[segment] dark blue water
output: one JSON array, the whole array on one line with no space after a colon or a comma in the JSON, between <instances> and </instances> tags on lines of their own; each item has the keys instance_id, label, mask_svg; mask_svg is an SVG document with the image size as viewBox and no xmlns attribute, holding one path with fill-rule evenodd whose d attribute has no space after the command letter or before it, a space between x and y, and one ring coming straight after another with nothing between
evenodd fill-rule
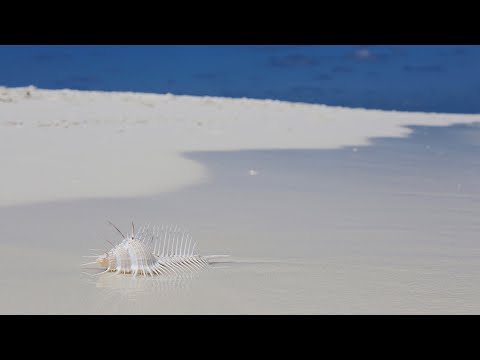
<instances>
[{"instance_id":1,"label":"dark blue water","mask_svg":"<svg viewBox=\"0 0 480 360\"><path fill-rule=\"evenodd\" d=\"M256 46L0 46L0 86L19 86L34 85L40 88L56 89L63 88L86 90L128 91L237 97L264 98L354 107L376 108L388 110L480 113L480 46Z\"/></svg>"}]
</instances>

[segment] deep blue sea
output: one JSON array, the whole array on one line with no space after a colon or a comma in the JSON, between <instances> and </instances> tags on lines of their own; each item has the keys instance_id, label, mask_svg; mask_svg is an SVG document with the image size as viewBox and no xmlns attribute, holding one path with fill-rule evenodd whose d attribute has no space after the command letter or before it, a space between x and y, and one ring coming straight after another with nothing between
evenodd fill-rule
<instances>
[{"instance_id":1,"label":"deep blue sea","mask_svg":"<svg viewBox=\"0 0 480 360\"><path fill-rule=\"evenodd\" d=\"M118 91L127 91L234 97L264 98L342 106L372 108L390 110L465 113L480 113L480 46L342 46L237 46L98 46L0 46L0 85L11 87L33 85L39 88Z\"/></svg>"}]
</instances>

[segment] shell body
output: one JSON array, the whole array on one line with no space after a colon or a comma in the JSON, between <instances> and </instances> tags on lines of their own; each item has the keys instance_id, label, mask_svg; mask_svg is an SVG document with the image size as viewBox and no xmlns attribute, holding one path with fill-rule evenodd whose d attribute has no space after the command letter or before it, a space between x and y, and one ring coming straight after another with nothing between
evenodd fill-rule
<instances>
[{"instance_id":1,"label":"shell body","mask_svg":"<svg viewBox=\"0 0 480 360\"><path fill-rule=\"evenodd\" d=\"M194 272L209 266L209 259L225 256L224 255L202 256L195 254L195 249L196 243L192 242L192 239L189 233L172 226L153 227L151 231L146 225L135 233L134 228L132 223L132 233L126 237L115 227L120 234L122 234L123 240L117 244L109 251L97 257L95 262L106 270L103 272L114 272L118 274L126 274L152 276L165 274L166 275L177 275L188 272Z\"/></svg>"}]
</instances>

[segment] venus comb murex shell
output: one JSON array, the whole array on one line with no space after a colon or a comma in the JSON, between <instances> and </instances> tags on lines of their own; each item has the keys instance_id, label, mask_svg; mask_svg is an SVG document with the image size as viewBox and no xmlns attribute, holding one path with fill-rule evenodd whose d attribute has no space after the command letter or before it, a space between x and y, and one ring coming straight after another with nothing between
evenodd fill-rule
<instances>
[{"instance_id":1,"label":"venus comb murex shell","mask_svg":"<svg viewBox=\"0 0 480 360\"><path fill-rule=\"evenodd\" d=\"M122 236L123 240L115 245L110 242L114 247L102 255L96 255L96 260L92 263L88 263L83 265L98 264L106 270L96 275L108 272L113 272L117 274L148 275L152 276L161 275L177 275L188 272L194 272L210 266L210 259L229 256L227 255L220 255L202 256L195 253L196 244L188 232L172 225L159 227L154 226L151 230L149 226L144 226L136 232L132 222L132 233L127 237L114 225L110 223Z\"/></svg>"}]
</instances>

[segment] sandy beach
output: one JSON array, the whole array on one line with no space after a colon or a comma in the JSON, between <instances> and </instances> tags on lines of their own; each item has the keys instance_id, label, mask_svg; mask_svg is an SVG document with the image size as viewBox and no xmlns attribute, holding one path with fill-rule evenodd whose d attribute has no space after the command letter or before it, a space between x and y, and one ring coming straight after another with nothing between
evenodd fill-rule
<instances>
[{"instance_id":1,"label":"sandy beach","mask_svg":"<svg viewBox=\"0 0 480 360\"><path fill-rule=\"evenodd\" d=\"M480 313L479 218L480 209L479 166L480 115L382 111L264 100L67 90L47 90L28 88L0 88L0 192L0 280L4 294L0 299L0 314L119 314L142 313L165 314L249 314ZM95 277L82 274L83 255L90 255L89 249L109 247L105 240L119 240L107 220L128 231L129 223L179 224L187 227L198 242L200 254L228 254L232 258L214 264L211 269L183 278L136 278L106 275Z\"/></svg>"}]
</instances>

